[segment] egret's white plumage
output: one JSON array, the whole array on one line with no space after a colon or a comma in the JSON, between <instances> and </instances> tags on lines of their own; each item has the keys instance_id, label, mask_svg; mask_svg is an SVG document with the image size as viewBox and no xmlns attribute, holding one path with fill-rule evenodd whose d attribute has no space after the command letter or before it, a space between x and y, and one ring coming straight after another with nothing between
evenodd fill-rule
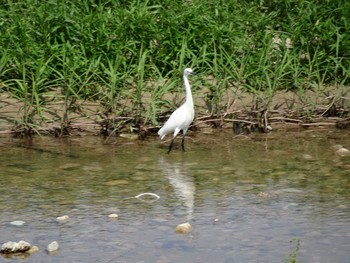
<instances>
[{"instance_id":1,"label":"egret's white plumage","mask_svg":"<svg viewBox=\"0 0 350 263\"><path fill-rule=\"evenodd\" d=\"M182 149L184 152L184 141L185 135L188 129L194 118L194 107L191 90L190 85L188 79L188 74L196 74L192 69L186 68L183 75L185 90L186 88L186 99L185 103L173 112L170 117L164 125L158 132L159 136L160 136L161 140L168 134L173 132L173 137L169 146L168 154L170 152L173 145L173 141L182 129L183 134L182 141Z\"/></svg>"}]
</instances>

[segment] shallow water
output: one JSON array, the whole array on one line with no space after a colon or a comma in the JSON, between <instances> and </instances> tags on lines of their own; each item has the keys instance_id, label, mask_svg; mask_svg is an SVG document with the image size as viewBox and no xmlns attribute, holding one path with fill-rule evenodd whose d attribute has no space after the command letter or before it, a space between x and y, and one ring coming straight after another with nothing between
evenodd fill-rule
<instances>
[{"instance_id":1,"label":"shallow water","mask_svg":"<svg viewBox=\"0 0 350 263\"><path fill-rule=\"evenodd\" d=\"M19 139L1 138L0 175L0 212L1 242L25 240L39 247L40 251L24 258L26 262L190 262L206 263L219 262L282 262L295 250L297 242L292 240L301 240L297 258L303 262L348 262L350 245L350 156L340 157L335 154L332 146L339 144L350 149L350 135L348 131L332 130L275 131L269 134L255 134L248 136L235 136L230 130L214 130L212 134L201 135L191 134L187 141L187 152L183 153L177 148L170 155L166 154L167 146L154 137L144 141L121 139L106 141L98 137L57 139L37 138L30 142L25 142ZM188 221L193 225L193 231L187 234L175 234L175 226ZM45 250L48 244L55 240L59 242L61 248L53 255L49 255ZM160 196L159 200L149 197L142 200L133 197L144 192L151 192ZM58 224L56 217L68 214L70 221ZM9 223L17 220L25 221L24 226L14 226ZM110 213L117 213L120 217L116 220L107 218Z\"/></svg>"}]
</instances>

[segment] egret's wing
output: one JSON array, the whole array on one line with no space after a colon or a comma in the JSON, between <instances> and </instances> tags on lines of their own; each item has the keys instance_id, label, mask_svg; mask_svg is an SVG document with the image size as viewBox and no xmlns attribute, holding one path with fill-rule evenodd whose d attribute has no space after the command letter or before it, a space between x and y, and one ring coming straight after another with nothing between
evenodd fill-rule
<instances>
[{"instance_id":1,"label":"egret's wing","mask_svg":"<svg viewBox=\"0 0 350 263\"><path fill-rule=\"evenodd\" d=\"M194 109L185 104L183 104L183 105L174 111L169 118L162 128L160 129L158 133L162 139L165 135L166 135L175 131L176 128L179 131L183 129L187 129L193 120L194 116Z\"/></svg>"}]
</instances>

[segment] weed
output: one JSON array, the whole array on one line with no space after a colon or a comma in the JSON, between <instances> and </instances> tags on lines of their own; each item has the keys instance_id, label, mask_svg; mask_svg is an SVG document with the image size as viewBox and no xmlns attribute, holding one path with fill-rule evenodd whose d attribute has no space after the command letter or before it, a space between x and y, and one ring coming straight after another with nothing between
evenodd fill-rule
<instances>
[{"instance_id":1,"label":"weed","mask_svg":"<svg viewBox=\"0 0 350 263\"><path fill-rule=\"evenodd\" d=\"M301 242L300 239L295 238L291 240L290 243L292 243L296 242L296 245L294 251L287 257L283 259L283 262L288 263L297 263L297 257L301 246Z\"/></svg>"},{"instance_id":2,"label":"weed","mask_svg":"<svg viewBox=\"0 0 350 263\"><path fill-rule=\"evenodd\" d=\"M331 2L293 1L221 1L199 0L175 2L170 0L90 1L25 0L21 1L6 1L0 8L0 86L24 103L21 123L38 123L48 120L45 111L53 111L46 108L48 93L53 91L58 96L49 98L63 102L64 110L59 119L63 130L70 127L70 113L78 108L82 101L91 100L99 102L112 126L121 127L115 122L120 117L132 118L133 126L149 124L156 125L159 119L174 102L162 100L164 94L171 92L179 85L178 73L188 66L215 79L215 85L204 84L207 89L206 102L211 115L221 115L225 113L229 104L223 104L223 98L227 92L239 89L254 94L258 103L256 110L268 109L276 91L293 90L300 93L312 88L321 96L324 86L331 85L339 88L350 84L350 41L348 16L350 3L344 0ZM346 97L348 94L340 94L335 97Z\"/></svg>"}]
</instances>

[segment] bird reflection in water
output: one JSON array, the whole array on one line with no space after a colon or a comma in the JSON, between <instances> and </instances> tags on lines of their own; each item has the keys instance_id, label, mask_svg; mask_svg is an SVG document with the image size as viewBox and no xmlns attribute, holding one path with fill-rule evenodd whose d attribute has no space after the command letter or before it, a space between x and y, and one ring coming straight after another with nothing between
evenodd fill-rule
<instances>
[{"instance_id":1,"label":"bird reflection in water","mask_svg":"<svg viewBox=\"0 0 350 263\"><path fill-rule=\"evenodd\" d=\"M186 219L191 220L193 216L194 201L195 185L193 181L193 177L190 176L184 163L176 161L165 160L164 157L160 157L159 162L159 166L163 172L165 176L169 181L173 188L176 196L186 208Z\"/></svg>"}]
</instances>

